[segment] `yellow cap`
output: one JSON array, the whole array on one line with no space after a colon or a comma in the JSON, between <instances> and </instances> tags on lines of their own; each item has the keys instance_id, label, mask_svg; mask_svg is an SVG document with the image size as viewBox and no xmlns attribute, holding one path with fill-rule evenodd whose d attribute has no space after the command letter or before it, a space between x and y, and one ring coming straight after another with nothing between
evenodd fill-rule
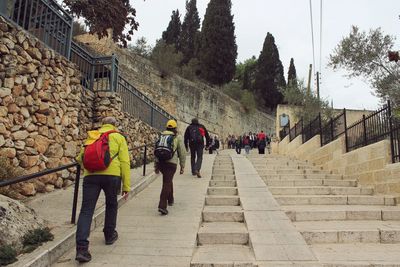
<instances>
[{"instance_id":1,"label":"yellow cap","mask_svg":"<svg viewBox=\"0 0 400 267\"><path fill-rule=\"evenodd\" d=\"M173 128L171 129L177 128L177 122L174 120L169 120L167 123L166 128Z\"/></svg>"}]
</instances>

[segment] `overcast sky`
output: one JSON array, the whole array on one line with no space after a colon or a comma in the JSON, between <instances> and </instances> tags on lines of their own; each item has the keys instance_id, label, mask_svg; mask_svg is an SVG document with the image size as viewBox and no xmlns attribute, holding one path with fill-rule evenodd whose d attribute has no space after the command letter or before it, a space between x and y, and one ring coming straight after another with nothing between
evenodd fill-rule
<instances>
[{"instance_id":1,"label":"overcast sky","mask_svg":"<svg viewBox=\"0 0 400 267\"><path fill-rule=\"evenodd\" d=\"M385 33L398 37L400 36L400 0L322 0L322 37L321 96L333 102L335 108L364 109L376 109L379 105L379 99L372 95L372 88L361 79L348 79L343 76L344 72L336 72L326 67L329 55L342 38L348 35L351 29L351 25L358 25L362 31L380 27ZM236 42L238 46L238 55L237 62L241 62L254 55L258 58L267 32L272 33L279 51L286 79L290 58L294 58L298 78L307 80L309 64L313 62L310 14L309 0L232 0L232 12L234 16ZM182 22L185 14L185 0L129 0L136 10L140 29L135 33L133 41L143 36L147 39L149 44L153 45L167 27L173 10L179 9ZM320 0L312 0L314 29L316 71L320 69ZM206 8L209 0L197 0L197 6L201 21L203 20ZM400 42L396 39L396 49L400 50Z\"/></svg>"}]
</instances>

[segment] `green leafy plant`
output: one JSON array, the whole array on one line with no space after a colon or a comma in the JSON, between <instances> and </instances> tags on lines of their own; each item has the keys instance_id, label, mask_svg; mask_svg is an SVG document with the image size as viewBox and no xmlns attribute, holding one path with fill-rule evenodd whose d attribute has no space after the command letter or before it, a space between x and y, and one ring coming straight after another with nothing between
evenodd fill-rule
<instances>
[{"instance_id":1,"label":"green leafy plant","mask_svg":"<svg viewBox=\"0 0 400 267\"><path fill-rule=\"evenodd\" d=\"M12 246L8 245L4 245L0 247L0 266L8 265L9 264L16 262L17 260L16 255L17 257L17 252Z\"/></svg>"},{"instance_id":2,"label":"green leafy plant","mask_svg":"<svg viewBox=\"0 0 400 267\"><path fill-rule=\"evenodd\" d=\"M50 229L46 227L46 228L39 229L35 229L30 231L26 234L23 237L23 251L24 253L28 253L34 250L45 242L50 241L54 239L54 235L50 232Z\"/></svg>"}]
</instances>

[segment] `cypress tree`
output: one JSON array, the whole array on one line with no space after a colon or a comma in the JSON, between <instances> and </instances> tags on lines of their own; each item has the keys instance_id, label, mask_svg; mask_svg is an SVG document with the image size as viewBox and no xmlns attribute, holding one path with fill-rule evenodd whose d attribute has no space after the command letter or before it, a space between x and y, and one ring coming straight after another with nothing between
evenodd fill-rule
<instances>
[{"instance_id":1,"label":"cypress tree","mask_svg":"<svg viewBox=\"0 0 400 267\"><path fill-rule=\"evenodd\" d=\"M176 11L172 11L171 19L167 28L162 34L162 38L165 42L166 44L170 45L174 45L178 51L180 46L179 42L181 31L181 24L179 10L177 9Z\"/></svg>"},{"instance_id":2,"label":"cypress tree","mask_svg":"<svg viewBox=\"0 0 400 267\"><path fill-rule=\"evenodd\" d=\"M277 104L282 103L283 96L279 88L283 88L286 84L283 71L283 66L279 58L279 53L275 43L274 37L268 32L263 45L263 49L261 52L257 62L257 68L255 76L254 87L255 93L257 98L262 102L261 104L268 108L272 110L276 108Z\"/></svg>"},{"instance_id":3,"label":"cypress tree","mask_svg":"<svg viewBox=\"0 0 400 267\"><path fill-rule=\"evenodd\" d=\"M288 79L287 79L289 87L290 86L296 86L297 84L297 78L296 69L294 65L294 59L292 58L291 57L290 64L288 72Z\"/></svg>"},{"instance_id":4,"label":"cypress tree","mask_svg":"<svg viewBox=\"0 0 400 267\"><path fill-rule=\"evenodd\" d=\"M233 16L231 13L231 0L211 0L208 5L202 26L198 56L201 67L201 77L212 84L220 85L230 82L234 76L236 64L235 63L237 55L237 47L235 39L234 30Z\"/></svg>"},{"instance_id":5,"label":"cypress tree","mask_svg":"<svg viewBox=\"0 0 400 267\"><path fill-rule=\"evenodd\" d=\"M182 63L187 64L192 58L196 57L195 52L195 47L196 37L199 33L200 25L200 20L198 12L196 5L197 0L189 0L191 1L186 0L186 13L182 25L182 29L180 37L180 50L183 55L183 59Z\"/></svg>"},{"instance_id":6,"label":"cypress tree","mask_svg":"<svg viewBox=\"0 0 400 267\"><path fill-rule=\"evenodd\" d=\"M243 82L242 89L246 90L250 90L251 88L251 83L249 71L249 67L247 66L246 65L244 70L243 77Z\"/></svg>"}]
</instances>

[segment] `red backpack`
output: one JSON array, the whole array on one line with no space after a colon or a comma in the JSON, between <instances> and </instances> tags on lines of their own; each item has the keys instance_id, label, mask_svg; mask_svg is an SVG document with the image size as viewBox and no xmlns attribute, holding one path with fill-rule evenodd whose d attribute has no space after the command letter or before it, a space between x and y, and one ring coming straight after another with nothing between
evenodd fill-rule
<instances>
[{"instance_id":1,"label":"red backpack","mask_svg":"<svg viewBox=\"0 0 400 267\"><path fill-rule=\"evenodd\" d=\"M84 152L83 158L83 162L84 168L90 172L102 171L108 168L111 162L118 154L114 155L114 157L111 157L109 147L108 137L110 133L115 133L119 132L115 130L111 130L102 134L98 140L91 144L86 146Z\"/></svg>"}]
</instances>

